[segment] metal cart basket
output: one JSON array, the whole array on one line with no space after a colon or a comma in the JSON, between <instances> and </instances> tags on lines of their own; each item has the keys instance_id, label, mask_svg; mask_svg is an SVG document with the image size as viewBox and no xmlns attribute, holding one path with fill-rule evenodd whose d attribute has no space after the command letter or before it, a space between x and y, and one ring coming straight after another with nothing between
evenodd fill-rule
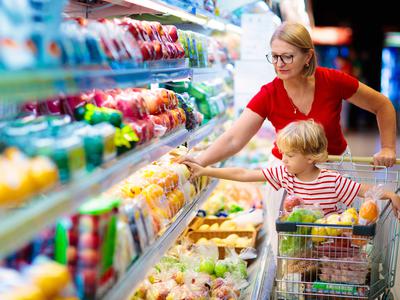
<instances>
[{"instance_id":1,"label":"metal cart basket","mask_svg":"<svg viewBox=\"0 0 400 300\"><path fill-rule=\"evenodd\" d=\"M399 223L391 208L391 204L387 201L379 201L380 215L376 224L366 225L333 225L325 224L284 222L277 220L276 224L278 235L277 273L275 280L275 299L319 299L378 299L391 299L390 289L394 284L399 242ZM341 157L338 162L323 164L323 168L336 170L345 176L359 182L375 185L382 184L389 190L399 192L399 171L388 169L384 167L373 167L368 164L355 163L356 159L345 159ZM352 203L355 208L359 207L361 200L357 199Z\"/></svg>"}]
</instances>

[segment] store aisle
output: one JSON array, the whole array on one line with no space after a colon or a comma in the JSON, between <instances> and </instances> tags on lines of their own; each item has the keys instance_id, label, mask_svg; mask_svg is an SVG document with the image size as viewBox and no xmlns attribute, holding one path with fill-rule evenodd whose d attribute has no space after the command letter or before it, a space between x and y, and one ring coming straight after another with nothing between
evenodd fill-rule
<instances>
[{"instance_id":1,"label":"store aisle","mask_svg":"<svg viewBox=\"0 0 400 300\"><path fill-rule=\"evenodd\" d=\"M371 156L378 151L380 147L379 133L376 131L372 132L350 132L345 135L346 139L351 150L354 156ZM400 135L397 138L397 145L398 153L400 150ZM399 157L399 152L398 155Z\"/></svg>"}]
</instances>

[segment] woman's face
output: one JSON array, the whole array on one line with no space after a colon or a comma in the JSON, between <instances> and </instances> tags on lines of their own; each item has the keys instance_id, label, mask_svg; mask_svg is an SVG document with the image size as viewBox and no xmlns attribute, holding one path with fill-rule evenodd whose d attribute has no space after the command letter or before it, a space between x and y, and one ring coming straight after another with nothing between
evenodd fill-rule
<instances>
[{"instance_id":1,"label":"woman's face","mask_svg":"<svg viewBox=\"0 0 400 300\"><path fill-rule=\"evenodd\" d=\"M302 52L300 49L284 41L278 39L274 39L271 44L271 55L274 62L273 65L278 78L285 80L294 78L303 74L304 67L309 61L311 57L311 54Z\"/></svg>"}]
</instances>

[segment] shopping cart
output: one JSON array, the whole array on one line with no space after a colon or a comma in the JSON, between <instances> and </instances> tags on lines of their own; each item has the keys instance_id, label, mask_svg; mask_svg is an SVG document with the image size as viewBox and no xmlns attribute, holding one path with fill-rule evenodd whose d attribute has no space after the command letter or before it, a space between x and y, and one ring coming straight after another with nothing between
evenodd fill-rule
<instances>
[{"instance_id":1,"label":"shopping cart","mask_svg":"<svg viewBox=\"0 0 400 300\"><path fill-rule=\"evenodd\" d=\"M394 286L397 260L399 249L399 222L392 212L391 205L388 201L379 201L381 213L379 219L376 224L362 226L358 225L351 226L308 223L294 223L277 221L278 241L277 270L275 281L275 299L305 299L393 299L390 289ZM388 189L399 192L399 171L388 169L384 167L374 167L365 163L372 159L344 157L335 157L338 161L322 165L326 169L336 170L343 175L356 181L375 185L382 184ZM352 205L358 208L362 200L356 199Z\"/></svg>"}]
</instances>

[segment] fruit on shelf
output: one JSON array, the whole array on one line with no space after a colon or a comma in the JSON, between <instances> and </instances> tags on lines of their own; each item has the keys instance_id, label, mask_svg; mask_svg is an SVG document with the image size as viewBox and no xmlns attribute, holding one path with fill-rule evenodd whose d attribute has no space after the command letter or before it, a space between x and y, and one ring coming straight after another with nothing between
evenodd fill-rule
<instances>
[{"instance_id":1,"label":"fruit on shelf","mask_svg":"<svg viewBox=\"0 0 400 300\"><path fill-rule=\"evenodd\" d=\"M227 220L222 223L221 222L220 229L221 230L235 230L237 226L236 227L236 223L230 220Z\"/></svg>"},{"instance_id":2,"label":"fruit on shelf","mask_svg":"<svg viewBox=\"0 0 400 300\"><path fill-rule=\"evenodd\" d=\"M213 259L209 258L204 258L206 259L202 259L201 263L200 261L199 270L201 272L206 273L210 275L214 273L214 271L215 263Z\"/></svg>"},{"instance_id":3,"label":"fruit on shelf","mask_svg":"<svg viewBox=\"0 0 400 300\"><path fill-rule=\"evenodd\" d=\"M93 249L81 249L83 250L79 250L79 255L78 253L80 263L84 266L87 267L95 267L98 263L100 258L99 255L98 251Z\"/></svg>"},{"instance_id":4,"label":"fruit on shelf","mask_svg":"<svg viewBox=\"0 0 400 300\"><path fill-rule=\"evenodd\" d=\"M176 43L174 42L178 41L178 31L176 27L177 26L171 25L167 25L169 26L164 26L166 30L167 33L171 39L171 42Z\"/></svg>"},{"instance_id":5,"label":"fruit on shelf","mask_svg":"<svg viewBox=\"0 0 400 300\"><path fill-rule=\"evenodd\" d=\"M206 230L204 231L209 230L210 226L211 225L205 224L201 225L198 229L199 230Z\"/></svg>"},{"instance_id":6,"label":"fruit on shelf","mask_svg":"<svg viewBox=\"0 0 400 300\"><path fill-rule=\"evenodd\" d=\"M219 277L224 278L225 275L228 271L228 265L223 261L218 261L215 265L214 271L216 276Z\"/></svg>"}]
</instances>

